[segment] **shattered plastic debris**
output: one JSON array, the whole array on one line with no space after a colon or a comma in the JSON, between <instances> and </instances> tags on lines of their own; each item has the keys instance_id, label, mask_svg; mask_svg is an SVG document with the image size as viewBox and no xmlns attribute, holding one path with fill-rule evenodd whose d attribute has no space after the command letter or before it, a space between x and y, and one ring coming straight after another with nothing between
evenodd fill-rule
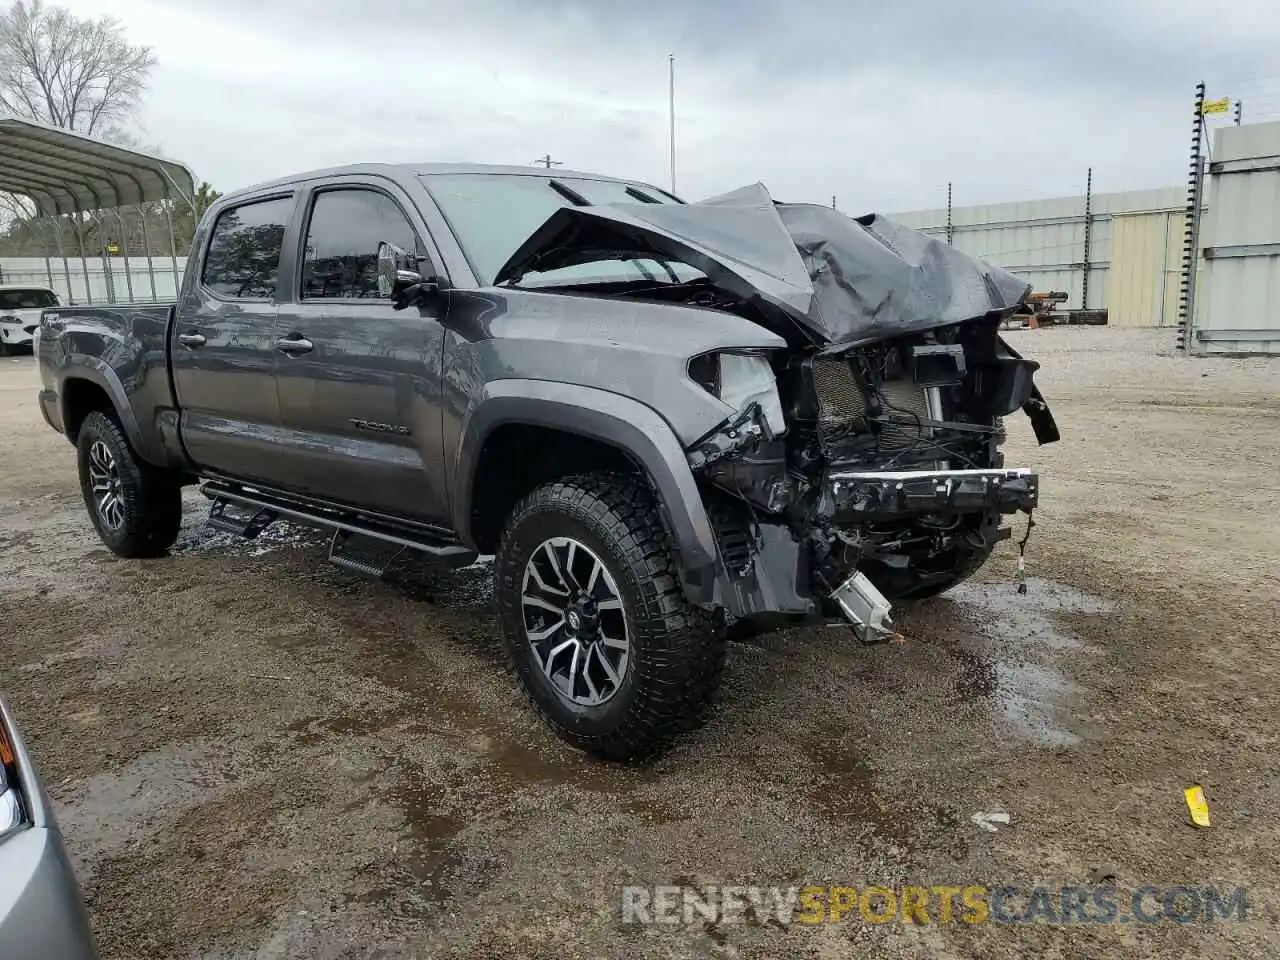
<instances>
[{"instance_id":1,"label":"shattered plastic debris","mask_svg":"<svg viewBox=\"0 0 1280 960\"><path fill-rule=\"evenodd\" d=\"M1192 823L1196 826L1206 828L1210 826L1210 818L1208 806L1202 787L1197 784L1184 789L1184 796L1190 815Z\"/></svg>"},{"instance_id":2,"label":"shattered plastic debris","mask_svg":"<svg viewBox=\"0 0 1280 960\"><path fill-rule=\"evenodd\" d=\"M1006 826L1010 824L1011 818L1009 814L1004 812L986 812L980 811L972 814L970 818L973 823L981 829L990 833L997 833L1000 826Z\"/></svg>"}]
</instances>

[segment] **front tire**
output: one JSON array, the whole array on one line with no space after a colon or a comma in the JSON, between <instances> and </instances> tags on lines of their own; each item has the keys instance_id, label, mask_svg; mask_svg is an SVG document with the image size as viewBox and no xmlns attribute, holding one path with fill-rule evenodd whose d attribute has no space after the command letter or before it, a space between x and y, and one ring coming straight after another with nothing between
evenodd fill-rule
<instances>
[{"instance_id":1,"label":"front tire","mask_svg":"<svg viewBox=\"0 0 1280 960\"><path fill-rule=\"evenodd\" d=\"M723 633L708 614L688 603L681 587L670 541L650 490L635 477L595 474L552 482L532 492L515 507L507 523L496 558L496 593L504 641L510 662L528 699L556 733L572 745L612 761L650 756L696 724L715 691L722 673L726 648Z\"/></svg>"},{"instance_id":2,"label":"front tire","mask_svg":"<svg viewBox=\"0 0 1280 960\"><path fill-rule=\"evenodd\" d=\"M893 603L921 601L937 596L973 576L987 561L994 551L1002 521L1002 514L990 513L969 518L968 528L975 541L954 547L942 555L903 570L882 564L868 564L867 574L880 591Z\"/></svg>"},{"instance_id":3,"label":"front tire","mask_svg":"<svg viewBox=\"0 0 1280 960\"><path fill-rule=\"evenodd\" d=\"M89 515L103 543L116 555L131 559L163 556L176 540L181 522L181 486L172 477L140 460L132 450L119 424L109 415L94 411L86 417L78 433L77 444L81 489Z\"/></svg>"}]
</instances>

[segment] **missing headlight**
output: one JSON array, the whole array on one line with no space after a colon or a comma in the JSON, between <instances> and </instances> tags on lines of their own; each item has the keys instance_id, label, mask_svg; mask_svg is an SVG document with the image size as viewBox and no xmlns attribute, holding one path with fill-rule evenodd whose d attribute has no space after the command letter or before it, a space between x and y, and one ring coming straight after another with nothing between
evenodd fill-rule
<instances>
[{"instance_id":1,"label":"missing headlight","mask_svg":"<svg viewBox=\"0 0 1280 960\"><path fill-rule=\"evenodd\" d=\"M688 367L689 376L710 393L735 410L744 410L751 402L758 403L770 431L775 437L785 433L787 426L773 369L767 357L756 353L715 352L691 358Z\"/></svg>"},{"instance_id":2,"label":"missing headlight","mask_svg":"<svg viewBox=\"0 0 1280 960\"><path fill-rule=\"evenodd\" d=\"M913 379L918 386L947 386L960 384L964 379L966 372L966 364L963 346L956 344L931 344L912 347Z\"/></svg>"}]
</instances>

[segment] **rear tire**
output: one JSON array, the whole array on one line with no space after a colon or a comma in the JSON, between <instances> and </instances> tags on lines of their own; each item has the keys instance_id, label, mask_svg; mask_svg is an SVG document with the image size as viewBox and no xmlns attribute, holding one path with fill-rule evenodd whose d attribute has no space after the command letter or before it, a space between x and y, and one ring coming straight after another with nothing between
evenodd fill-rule
<instances>
[{"instance_id":1,"label":"rear tire","mask_svg":"<svg viewBox=\"0 0 1280 960\"><path fill-rule=\"evenodd\" d=\"M81 489L89 515L103 543L116 555L131 559L163 556L176 540L182 518L181 485L174 477L141 461L132 450L119 424L112 416L94 411L86 417L78 432L77 443Z\"/></svg>"},{"instance_id":2,"label":"rear tire","mask_svg":"<svg viewBox=\"0 0 1280 960\"><path fill-rule=\"evenodd\" d=\"M639 479L622 475L594 474L556 481L535 490L516 505L506 525L496 557L496 591L500 620L509 660L529 701L556 733L572 745L610 760L629 760L653 754L697 723L722 679L726 648L724 634L709 614L686 601L678 576L672 546L651 492Z\"/></svg>"}]
</instances>

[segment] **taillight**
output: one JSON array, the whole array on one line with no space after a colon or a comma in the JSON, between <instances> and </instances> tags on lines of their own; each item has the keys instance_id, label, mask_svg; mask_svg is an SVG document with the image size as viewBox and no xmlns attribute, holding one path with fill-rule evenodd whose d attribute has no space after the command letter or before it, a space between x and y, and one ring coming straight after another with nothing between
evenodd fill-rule
<instances>
[{"instance_id":1,"label":"taillight","mask_svg":"<svg viewBox=\"0 0 1280 960\"><path fill-rule=\"evenodd\" d=\"M16 762L16 758L11 739L0 715L0 841L12 831L24 825L26 819Z\"/></svg>"}]
</instances>

